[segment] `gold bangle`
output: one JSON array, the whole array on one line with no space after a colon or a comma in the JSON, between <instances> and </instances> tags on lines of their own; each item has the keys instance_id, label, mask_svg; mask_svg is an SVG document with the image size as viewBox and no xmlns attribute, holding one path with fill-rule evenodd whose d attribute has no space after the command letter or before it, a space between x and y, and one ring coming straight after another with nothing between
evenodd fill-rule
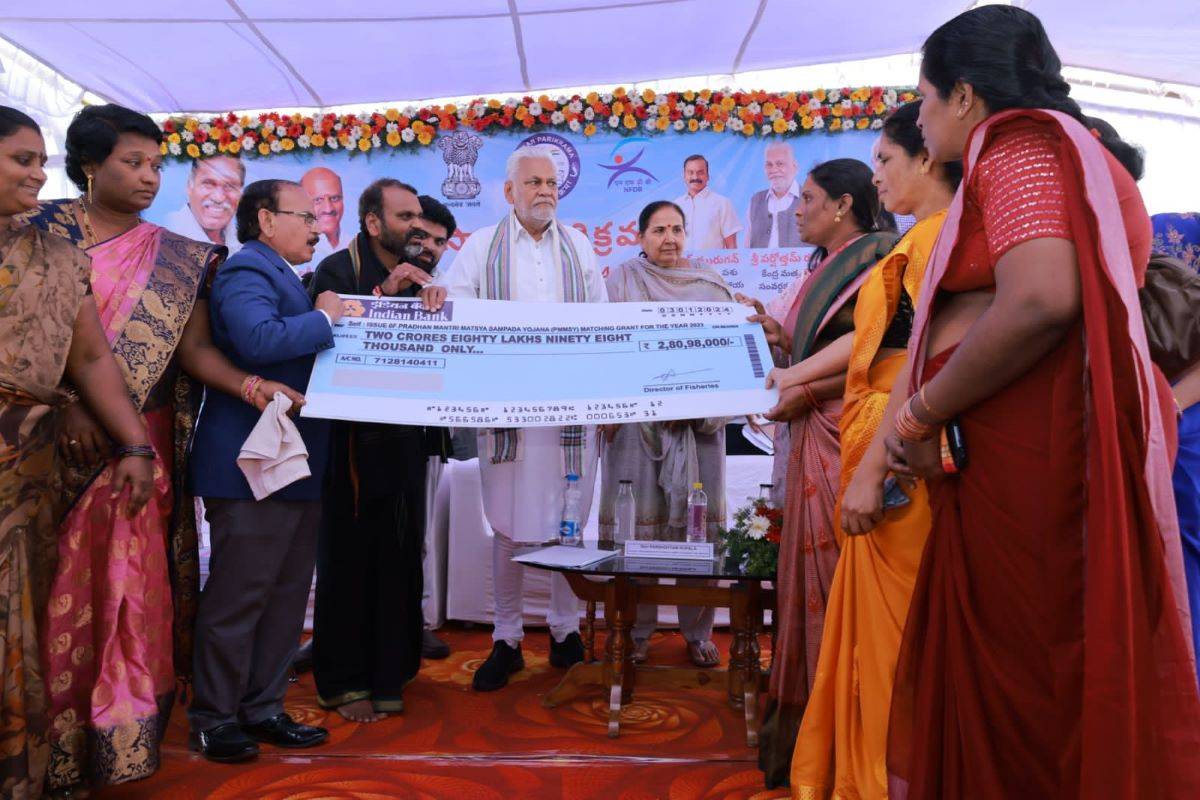
<instances>
[{"instance_id":1,"label":"gold bangle","mask_svg":"<svg viewBox=\"0 0 1200 800\"><path fill-rule=\"evenodd\" d=\"M923 384L918 391L918 396L922 405L929 415L938 421L947 419L948 415L943 414L934 409L927 399L926 394L926 388L928 384Z\"/></svg>"}]
</instances>

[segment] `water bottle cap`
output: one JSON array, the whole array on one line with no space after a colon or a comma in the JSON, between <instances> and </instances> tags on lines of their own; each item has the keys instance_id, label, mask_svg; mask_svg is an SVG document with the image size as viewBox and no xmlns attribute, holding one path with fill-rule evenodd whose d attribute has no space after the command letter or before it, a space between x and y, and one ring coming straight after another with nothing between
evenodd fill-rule
<instances>
[{"instance_id":1,"label":"water bottle cap","mask_svg":"<svg viewBox=\"0 0 1200 800\"><path fill-rule=\"evenodd\" d=\"M570 474L567 474L566 478L569 482L578 480L578 476L577 475L573 473L568 473Z\"/></svg>"},{"instance_id":2,"label":"water bottle cap","mask_svg":"<svg viewBox=\"0 0 1200 800\"><path fill-rule=\"evenodd\" d=\"M761 483L759 488L773 488L773 484L771 483Z\"/></svg>"},{"instance_id":3,"label":"water bottle cap","mask_svg":"<svg viewBox=\"0 0 1200 800\"><path fill-rule=\"evenodd\" d=\"M630 484L633 482L630 480L623 479L618 482L621 484Z\"/></svg>"},{"instance_id":4,"label":"water bottle cap","mask_svg":"<svg viewBox=\"0 0 1200 800\"><path fill-rule=\"evenodd\" d=\"M693 489L697 489L698 490L703 488L703 483L698 481L693 484Z\"/></svg>"}]
</instances>

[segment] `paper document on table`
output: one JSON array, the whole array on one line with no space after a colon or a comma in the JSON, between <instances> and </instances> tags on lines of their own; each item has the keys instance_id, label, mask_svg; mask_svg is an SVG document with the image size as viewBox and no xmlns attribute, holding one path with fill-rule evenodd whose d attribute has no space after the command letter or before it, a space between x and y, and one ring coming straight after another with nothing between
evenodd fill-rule
<instances>
[{"instance_id":1,"label":"paper document on table","mask_svg":"<svg viewBox=\"0 0 1200 800\"><path fill-rule=\"evenodd\" d=\"M400 424L490 428L619 423L736 416L768 410L777 402L777 391L763 388L772 359L760 326L747 322L748 308L735 303L529 303L467 299L447 301L439 312L426 313L416 299L344 297L347 312L334 331L334 347L317 355L302 414L306 416Z\"/></svg>"},{"instance_id":2,"label":"paper document on table","mask_svg":"<svg viewBox=\"0 0 1200 800\"><path fill-rule=\"evenodd\" d=\"M562 545L554 545L514 557L513 562L551 567L583 567L618 555L617 551Z\"/></svg>"}]
</instances>

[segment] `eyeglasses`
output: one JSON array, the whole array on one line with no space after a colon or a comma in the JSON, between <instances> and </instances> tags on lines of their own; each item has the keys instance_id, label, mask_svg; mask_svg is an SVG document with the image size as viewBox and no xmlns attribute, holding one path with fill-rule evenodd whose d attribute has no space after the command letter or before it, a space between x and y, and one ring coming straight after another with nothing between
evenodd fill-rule
<instances>
[{"instance_id":1,"label":"eyeglasses","mask_svg":"<svg viewBox=\"0 0 1200 800\"><path fill-rule=\"evenodd\" d=\"M309 212L282 210L278 210L272 213L290 215L298 217L305 222L306 225L310 227L314 227L317 221L317 217Z\"/></svg>"}]
</instances>

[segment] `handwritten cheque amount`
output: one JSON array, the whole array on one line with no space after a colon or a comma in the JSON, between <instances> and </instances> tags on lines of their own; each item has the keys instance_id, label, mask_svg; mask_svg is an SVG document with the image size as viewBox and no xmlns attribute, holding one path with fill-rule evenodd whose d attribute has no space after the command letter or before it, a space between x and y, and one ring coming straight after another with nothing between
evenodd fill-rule
<instances>
[{"instance_id":1,"label":"handwritten cheque amount","mask_svg":"<svg viewBox=\"0 0 1200 800\"><path fill-rule=\"evenodd\" d=\"M417 300L344 296L347 312L334 330L334 347L317 356L307 394L304 416L386 423L467 427L517 427L615 423L744 415L768 410L777 400L777 392L763 388L772 361L761 327L747 322L748 308L734 303L605 303L573 304L504 302L467 299L448 300L438 313L425 312Z\"/></svg>"}]
</instances>

